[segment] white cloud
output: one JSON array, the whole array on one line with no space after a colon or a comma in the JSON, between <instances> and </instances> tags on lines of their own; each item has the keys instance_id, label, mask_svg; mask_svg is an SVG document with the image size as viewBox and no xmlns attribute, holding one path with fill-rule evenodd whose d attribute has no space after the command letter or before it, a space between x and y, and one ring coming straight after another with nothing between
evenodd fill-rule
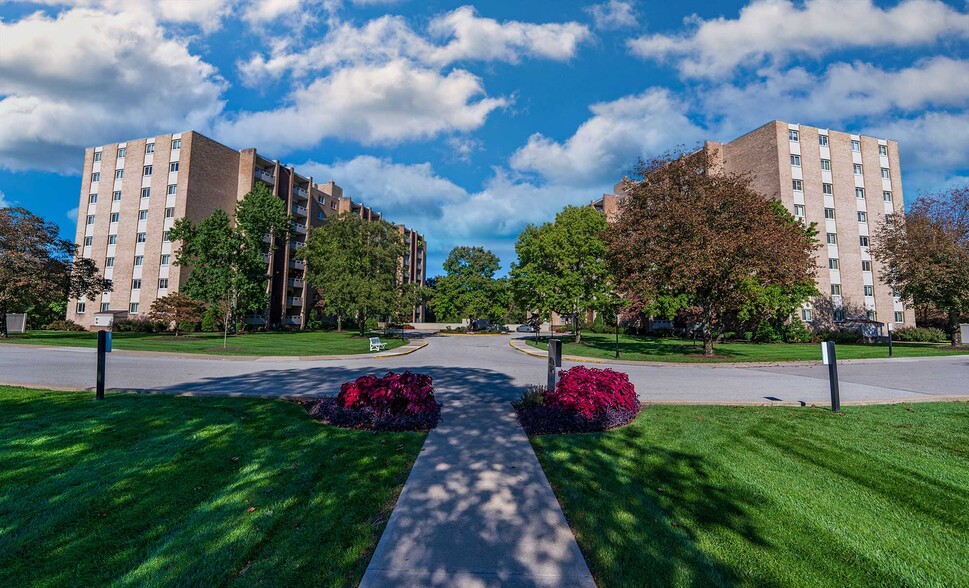
<instances>
[{"instance_id":1,"label":"white cloud","mask_svg":"<svg viewBox=\"0 0 969 588\"><path fill-rule=\"evenodd\" d=\"M969 158L969 144L965 139L969 134L969 112L952 113L940 112L929 112L916 117L890 120L868 126L862 132L868 135L897 140L904 168L919 172L964 169Z\"/></svg>"},{"instance_id":2,"label":"white cloud","mask_svg":"<svg viewBox=\"0 0 969 588\"><path fill-rule=\"evenodd\" d=\"M7 200L3 191L0 191L0 208L3 208L12 207L14 203L10 201Z\"/></svg>"},{"instance_id":3,"label":"white cloud","mask_svg":"<svg viewBox=\"0 0 969 588\"><path fill-rule=\"evenodd\" d=\"M400 3L404 0L351 0L351 4L358 6L374 6L395 5Z\"/></svg>"},{"instance_id":4,"label":"white cloud","mask_svg":"<svg viewBox=\"0 0 969 588\"><path fill-rule=\"evenodd\" d=\"M292 14L300 10L302 6L303 0L255 0L246 7L241 17L252 25L260 25L274 20L287 13Z\"/></svg>"},{"instance_id":5,"label":"white cloud","mask_svg":"<svg viewBox=\"0 0 969 588\"><path fill-rule=\"evenodd\" d=\"M682 74L691 77L725 77L740 65L762 65L765 61L777 64L790 55L801 54L817 57L834 50L863 47L906 47L927 45L947 37L969 37L969 15L938 0L903 0L891 8L884 9L874 5L871 0L809 0L796 4L789 0L756 0L743 8L737 19L717 18L704 20L695 15L685 20L692 30L680 35L653 34L629 40L630 52L643 58L675 61Z\"/></svg>"},{"instance_id":6,"label":"white cloud","mask_svg":"<svg viewBox=\"0 0 969 588\"><path fill-rule=\"evenodd\" d=\"M481 126L490 112L507 104L506 99L484 97L484 90L479 78L463 70L454 70L445 76L433 70L416 67L405 61L396 61L383 65L341 69L293 92L289 104L274 110L245 113L216 126L216 136L232 145L254 145L273 153L313 146L325 137L338 137L366 144L389 143L433 137L441 133L470 131Z\"/></svg>"},{"instance_id":7,"label":"white cloud","mask_svg":"<svg viewBox=\"0 0 969 588\"><path fill-rule=\"evenodd\" d=\"M593 116L583 123L563 144L536 133L530 137L527 144L515 152L511 159L512 167L519 170L537 172L550 181L582 186L605 182L613 182L640 157L656 155L679 144L686 144L700 140L704 132L686 117L687 107L673 98L667 89L654 88L637 95L627 96L614 101L590 105Z\"/></svg>"},{"instance_id":8,"label":"white cloud","mask_svg":"<svg viewBox=\"0 0 969 588\"><path fill-rule=\"evenodd\" d=\"M211 32L220 28L222 21L240 1L237 0L74 0L33 0L34 3L56 6L85 7L115 13L124 11L130 14L138 13L150 19L179 24L189 24L199 26L203 32ZM272 2L277 0L253 0L254 3L265 1Z\"/></svg>"},{"instance_id":9,"label":"white cloud","mask_svg":"<svg viewBox=\"0 0 969 588\"><path fill-rule=\"evenodd\" d=\"M62 12L54 19L39 12L5 25L0 75L0 165L12 169L40 168L56 171L75 171L81 162L83 146L177 129L204 128L222 111L221 93L225 85L215 68L189 52L184 41L171 38L152 20L134 12L114 14L82 8Z\"/></svg>"},{"instance_id":10,"label":"white cloud","mask_svg":"<svg viewBox=\"0 0 969 588\"><path fill-rule=\"evenodd\" d=\"M612 30L637 26L637 14L632 1L624 0L608 0L608 2L592 5L583 9L592 16L596 29L605 30Z\"/></svg>"},{"instance_id":11,"label":"white cloud","mask_svg":"<svg viewBox=\"0 0 969 588\"><path fill-rule=\"evenodd\" d=\"M66 216L71 221L76 223L78 218L78 214L79 210L77 206L67 211Z\"/></svg>"}]
</instances>

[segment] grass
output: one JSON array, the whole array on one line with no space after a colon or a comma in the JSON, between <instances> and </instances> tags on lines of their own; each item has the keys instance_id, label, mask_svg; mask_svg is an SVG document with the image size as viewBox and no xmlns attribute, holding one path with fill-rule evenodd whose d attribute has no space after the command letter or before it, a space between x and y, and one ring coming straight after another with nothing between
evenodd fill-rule
<instances>
[{"instance_id":1,"label":"grass","mask_svg":"<svg viewBox=\"0 0 969 588\"><path fill-rule=\"evenodd\" d=\"M820 361L820 344L804 344L732 342L716 344L714 348L715 358L703 358L702 340L695 344L689 339L620 335L620 358L626 360L677 362L759 362L782 361ZM557 337L564 340L563 354L592 358L615 359L615 335L606 334L582 333L582 344L575 344L573 336ZM895 342L893 348L893 357L939 356L969 353L966 348L952 349L946 344L906 343ZM839 359L888 358L887 344L838 344L837 355ZM536 339L528 339L528 345L547 350L547 336Z\"/></svg>"},{"instance_id":2,"label":"grass","mask_svg":"<svg viewBox=\"0 0 969 588\"><path fill-rule=\"evenodd\" d=\"M416 433L373 433L327 427L309 418L301 408L287 402L255 399L114 395L97 404L91 394L0 387L0 586L215 585L357 586L425 435Z\"/></svg>"},{"instance_id":3,"label":"grass","mask_svg":"<svg viewBox=\"0 0 969 588\"><path fill-rule=\"evenodd\" d=\"M223 349L223 337L221 333L199 333L181 334L177 337L164 334L121 332L112 334L113 349L227 355L294 356L335 355L369 353L369 341L352 331L294 331L258 333L229 336L226 349ZM36 330L24 334L12 335L7 339L0 338L0 342L57 346L84 347L97 347L96 332L73 332ZM406 344L406 339L390 338L375 333L371 336L381 336L389 350Z\"/></svg>"},{"instance_id":4,"label":"grass","mask_svg":"<svg viewBox=\"0 0 969 588\"><path fill-rule=\"evenodd\" d=\"M969 404L963 402L847 408L843 415L812 408L784 408L651 406L629 427L599 434L542 436L531 441L600 586L966 586L969 542Z\"/></svg>"}]
</instances>

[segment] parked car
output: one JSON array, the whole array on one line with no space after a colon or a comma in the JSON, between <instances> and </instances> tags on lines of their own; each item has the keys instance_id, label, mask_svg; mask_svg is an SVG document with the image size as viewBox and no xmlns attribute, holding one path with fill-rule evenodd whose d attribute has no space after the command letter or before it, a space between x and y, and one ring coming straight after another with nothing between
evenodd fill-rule
<instances>
[{"instance_id":1,"label":"parked car","mask_svg":"<svg viewBox=\"0 0 969 588\"><path fill-rule=\"evenodd\" d=\"M531 325L527 324L520 324L516 329L517 332L524 333L530 333L537 332L537 328Z\"/></svg>"}]
</instances>

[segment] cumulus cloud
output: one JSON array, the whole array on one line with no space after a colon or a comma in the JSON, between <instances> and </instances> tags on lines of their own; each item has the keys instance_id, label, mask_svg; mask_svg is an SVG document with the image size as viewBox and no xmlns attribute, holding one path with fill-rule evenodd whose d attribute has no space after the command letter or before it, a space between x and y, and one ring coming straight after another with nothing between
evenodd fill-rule
<instances>
[{"instance_id":1,"label":"cumulus cloud","mask_svg":"<svg viewBox=\"0 0 969 588\"><path fill-rule=\"evenodd\" d=\"M0 208L4 208L11 207L13 206L13 202L7 200L5 195L2 190L1 192L0 190Z\"/></svg>"},{"instance_id":2,"label":"cumulus cloud","mask_svg":"<svg viewBox=\"0 0 969 588\"><path fill-rule=\"evenodd\" d=\"M67 211L66 216L69 220L76 223L78 218L78 214L79 210L77 206Z\"/></svg>"},{"instance_id":3,"label":"cumulus cloud","mask_svg":"<svg viewBox=\"0 0 969 588\"><path fill-rule=\"evenodd\" d=\"M60 12L54 19L38 12L4 26L3 58L0 62L0 134L0 165L12 169L38 168L64 172L76 170L81 162L81 148L106 141L144 136L156 132L206 127L222 110L221 94L225 85L215 68L189 52L184 42L170 37L153 21L133 11L115 14L81 8Z\"/></svg>"},{"instance_id":4,"label":"cumulus cloud","mask_svg":"<svg viewBox=\"0 0 969 588\"><path fill-rule=\"evenodd\" d=\"M603 30L612 30L637 26L637 14L632 1L618 0L610 0L606 2L585 7L584 10L592 16L596 29Z\"/></svg>"},{"instance_id":5,"label":"cumulus cloud","mask_svg":"<svg viewBox=\"0 0 969 588\"><path fill-rule=\"evenodd\" d=\"M652 34L629 40L628 47L632 53L643 58L674 61L684 76L713 78L728 76L738 66L781 62L789 56L799 54L818 57L829 51L863 47L903 47L924 46L948 37L969 38L969 15L938 0L903 0L891 8L876 7L871 0L807 0L800 4L787 0L755 0L741 10L735 20L722 17L705 20L695 15L684 22L692 29L683 34Z\"/></svg>"},{"instance_id":6,"label":"cumulus cloud","mask_svg":"<svg viewBox=\"0 0 969 588\"><path fill-rule=\"evenodd\" d=\"M506 99L485 97L481 79L463 70L454 70L446 75L399 60L380 66L363 66L339 70L293 92L288 105L273 110L245 113L216 126L216 136L232 144L252 144L272 152L287 152L300 147L311 147L325 137L337 137L367 144L400 142L406 140L432 137L441 133L470 131L482 125L490 112L507 104Z\"/></svg>"},{"instance_id":7,"label":"cumulus cloud","mask_svg":"<svg viewBox=\"0 0 969 588\"><path fill-rule=\"evenodd\" d=\"M268 21L274 20L285 14L289 14L296 13L302 6L304 0L259 0L251 3L246 7L241 17L252 25L264 24Z\"/></svg>"},{"instance_id":8,"label":"cumulus cloud","mask_svg":"<svg viewBox=\"0 0 969 588\"><path fill-rule=\"evenodd\" d=\"M674 98L666 88L654 88L637 95L626 96L614 101L590 105L592 116L580 126L572 136L563 142L557 142L538 133L531 136L526 145L517 150L511 158L511 166L517 170L536 172L548 180L575 185L589 185L609 181L613 182L640 157L657 154L679 144L687 144L700 140L704 132L687 117L687 106Z\"/></svg>"},{"instance_id":9,"label":"cumulus cloud","mask_svg":"<svg viewBox=\"0 0 969 588\"><path fill-rule=\"evenodd\" d=\"M969 112L948 113L944 112L929 112L915 117L890 120L868 126L863 130L865 134L893 139L899 142L903 165L919 171L939 171L965 168L966 161L969 161L969 144L964 140L969 134Z\"/></svg>"},{"instance_id":10,"label":"cumulus cloud","mask_svg":"<svg viewBox=\"0 0 969 588\"><path fill-rule=\"evenodd\" d=\"M116 13L122 11L137 13L149 18L171 23L196 25L204 32L211 32L220 28L222 21L240 1L238 0L170 0L166 1L150 0L33 0L34 3L52 6L84 7ZM267 2L275 2L279 0L254 0L254 3Z\"/></svg>"}]
</instances>

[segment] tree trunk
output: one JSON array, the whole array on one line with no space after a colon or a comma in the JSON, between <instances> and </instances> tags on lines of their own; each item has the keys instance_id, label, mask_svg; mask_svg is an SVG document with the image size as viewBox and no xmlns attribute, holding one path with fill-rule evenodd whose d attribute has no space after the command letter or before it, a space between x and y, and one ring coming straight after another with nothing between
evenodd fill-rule
<instances>
[{"instance_id":1,"label":"tree trunk","mask_svg":"<svg viewBox=\"0 0 969 588\"><path fill-rule=\"evenodd\" d=\"M6 339L8 336L6 320L6 304L2 304L4 305L0 305L0 338Z\"/></svg>"},{"instance_id":2,"label":"tree trunk","mask_svg":"<svg viewBox=\"0 0 969 588\"><path fill-rule=\"evenodd\" d=\"M573 317L575 339L574 341L576 344L581 343L581 335L579 325L579 310L580 309L576 308Z\"/></svg>"},{"instance_id":3,"label":"tree trunk","mask_svg":"<svg viewBox=\"0 0 969 588\"><path fill-rule=\"evenodd\" d=\"M714 354L714 346L713 338L711 334L705 331L703 340L704 346L704 357L712 357Z\"/></svg>"},{"instance_id":4,"label":"tree trunk","mask_svg":"<svg viewBox=\"0 0 969 588\"><path fill-rule=\"evenodd\" d=\"M951 341L951 347L957 347L960 343L961 335L959 325L959 317L957 312L953 310L949 314L949 325L952 330Z\"/></svg>"},{"instance_id":5,"label":"tree trunk","mask_svg":"<svg viewBox=\"0 0 969 588\"><path fill-rule=\"evenodd\" d=\"M359 312L360 322L360 336L363 337L366 335L366 328L367 316L365 312Z\"/></svg>"},{"instance_id":6,"label":"tree trunk","mask_svg":"<svg viewBox=\"0 0 969 588\"><path fill-rule=\"evenodd\" d=\"M342 313L338 312L337 315L337 332L342 332Z\"/></svg>"}]
</instances>

